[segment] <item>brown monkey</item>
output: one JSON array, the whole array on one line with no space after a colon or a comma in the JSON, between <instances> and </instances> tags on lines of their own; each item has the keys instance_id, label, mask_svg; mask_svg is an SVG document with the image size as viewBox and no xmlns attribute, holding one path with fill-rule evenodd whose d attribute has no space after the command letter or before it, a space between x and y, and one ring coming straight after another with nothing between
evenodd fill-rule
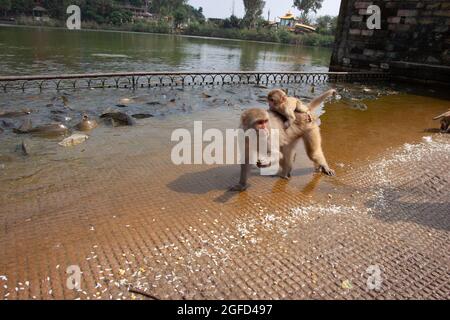
<instances>
[{"instance_id":1,"label":"brown monkey","mask_svg":"<svg viewBox=\"0 0 450 320\"><path fill-rule=\"evenodd\" d=\"M441 122L441 132L444 133L450 133L450 108L447 112L439 116L434 118L434 120L440 120Z\"/></svg>"},{"instance_id":2,"label":"brown monkey","mask_svg":"<svg viewBox=\"0 0 450 320\"><path fill-rule=\"evenodd\" d=\"M289 97L283 90L277 89L271 91L268 96L269 107L271 111L276 112L286 118L287 122L286 128L290 127L296 118L295 112L305 113L309 114L310 111L307 106L303 104L300 100L294 97Z\"/></svg>"},{"instance_id":3,"label":"brown monkey","mask_svg":"<svg viewBox=\"0 0 450 320\"><path fill-rule=\"evenodd\" d=\"M242 129L246 132L251 129L255 130L257 139L257 148L258 156L259 158L259 139L266 139L268 150L267 150L270 154L270 131L269 116L269 112L263 109L254 108L244 111L241 116L240 127ZM241 174L251 167L246 165L250 163L250 152L251 152L249 143L248 138L245 138L245 163L242 167ZM270 159L269 164L265 164L263 160L258 158L257 162L256 165L260 168L266 167L270 165ZM260 138L260 129L265 136Z\"/></svg>"},{"instance_id":4,"label":"brown monkey","mask_svg":"<svg viewBox=\"0 0 450 320\"><path fill-rule=\"evenodd\" d=\"M266 122L268 117L268 129L279 129L279 141L281 155L280 160L280 169L279 176L285 179L290 179L295 155L294 149L300 139L303 139L308 156L315 164L316 170L330 176L336 175L335 173L329 166L322 151L320 129L316 120L310 122L310 113L318 107L329 97L336 94L336 90L329 90L309 103L306 107L308 108L308 113L295 113L296 119L289 128L285 129L282 117L277 113L271 111L267 112L261 109L252 109L244 112L241 119L241 126L244 130L255 127L256 123ZM229 189L232 191L245 191L248 187L248 179L251 168L247 154L245 164L241 165L241 174L239 184ZM248 147L246 144L246 152L248 152Z\"/></svg>"}]
</instances>

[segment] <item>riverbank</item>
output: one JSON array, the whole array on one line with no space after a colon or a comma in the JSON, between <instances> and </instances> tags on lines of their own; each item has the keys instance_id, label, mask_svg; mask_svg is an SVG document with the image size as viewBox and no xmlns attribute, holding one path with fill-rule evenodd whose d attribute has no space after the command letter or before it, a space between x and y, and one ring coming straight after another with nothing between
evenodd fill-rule
<instances>
[{"instance_id":1,"label":"riverbank","mask_svg":"<svg viewBox=\"0 0 450 320\"><path fill-rule=\"evenodd\" d=\"M119 26L107 24L98 24L94 22L82 22L82 29L102 31L118 31L176 35L195 36L210 38L251 41L285 44L331 48L334 43L334 36L319 34L315 33L302 35L292 33L285 30L253 29L243 29L231 28L227 29L208 24L192 24L180 31L174 31L168 23L156 22L148 23L140 22L132 24L124 24ZM20 17L16 19L15 23L5 22L6 25L65 28L65 22L52 19L48 21L35 21L28 18ZM0 21L3 25L5 21Z\"/></svg>"}]
</instances>

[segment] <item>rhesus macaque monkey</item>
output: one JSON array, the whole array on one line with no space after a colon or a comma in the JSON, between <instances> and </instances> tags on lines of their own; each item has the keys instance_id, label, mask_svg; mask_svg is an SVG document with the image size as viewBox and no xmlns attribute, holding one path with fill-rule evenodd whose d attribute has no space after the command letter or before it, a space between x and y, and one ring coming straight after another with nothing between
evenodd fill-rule
<instances>
[{"instance_id":1,"label":"rhesus macaque monkey","mask_svg":"<svg viewBox=\"0 0 450 320\"><path fill-rule=\"evenodd\" d=\"M246 181L251 168L250 157L250 152L256 151L258 158L256 165L260 168L268 166L261 161L259 151L259 147L260 139L265 139L268 147L268 151L270 154L270 127L269 120L270 122L269 112L263 109L255 108L244 111L241 116L240 124L240 128L246 132L251 129L256 131L257 143L256 150L250 150L250 146L249 142L247 138L245 138L245 159L244 164L241 165L241 182ZM236 189L233 186L232 191L243 191L247 187L240 189L241 188ZM264 134L264 138L260 136L261 133Z\"/></svg>"},{"instance_id":2,"label":"rhesus macaque monkey","mask_svg":"<svg viewBox=\"0 0 450 320\"><path fill-rule=\"evenodd\" d=\"M336 94L336 90L330 90L316 98L307 105L308 113L295 113L296 119L289 128L285 129L284 124L284 119L279 114L272 111L266 111L262 109L251 109L244 112L241 118L241 127L245 130L257 128L258 124L268 121L268 129L279 129L279 141L281 157L280 158L280 168L279 177L286 179L290 179L295 155L294 150L299 140L303 138L307 155L315 164L316 170L330 176L335 175L335 172L329 167L322 150L320 129L315 117L311 122L311 113L325 101L329 97ZM240 183L230 189L232 191L245 191L248 187L248 179L251 169L251 165L248 160L248 145L246 145L246 163L241 165Z\"/></svg>"},{"instance_id":3,"label":"rhesus macaque monkey","mask_svg":"<svg viewBox=\"0 0 450 320\"><path fill-rule=\"evenodd\" d=\"M286 128L290 127L296 119L295 112L305 113L309 114L310 111L307 106L303 104L300 100L294 97L289 97L283 90L277 89L271 91L268 96L269 107L271 111L276 112L286 118L287 122ZM312 116L311 119L312 122Z\"/></svg>"},{"instance_id":4,"label":"rhesus macaque monkey","mask_svg":"<svg viewBox=\"0 0 450 320\"><path fill-rule=\"evenodd\" d=\"M447 112L439 116L434 118L434 120L440 120L441 122L441 132L444 133L450 133L450 108Z\"/></svg>"}]
</instances>

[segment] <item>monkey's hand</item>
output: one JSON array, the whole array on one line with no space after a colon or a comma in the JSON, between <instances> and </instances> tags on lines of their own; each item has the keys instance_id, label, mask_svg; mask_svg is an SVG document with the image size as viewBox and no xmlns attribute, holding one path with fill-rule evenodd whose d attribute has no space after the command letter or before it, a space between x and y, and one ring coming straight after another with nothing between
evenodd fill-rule
<instances>
[{"instance_id":1,"label":"monkey's hand","mask_svg":"<svg viewBox=\"0 0 450 320\"><path fill-rule=\"evenodd\" d=\"M329 176L334 176L336 175L335 171L330 168L326 166L320 166L317 170L317 171Z\"/></svg>"},{"instance_id":2,"label":"monkey's hand","mask_svg":"<svg viewBox=\"0 0 450 320\"><path fill-rule=\"evenodd\" d=\"M248 184L245 185L239 184L236 185L229 188L230 193L231 192L243 192L247 190L249 186Z\"/></svg>"}]
</instances>

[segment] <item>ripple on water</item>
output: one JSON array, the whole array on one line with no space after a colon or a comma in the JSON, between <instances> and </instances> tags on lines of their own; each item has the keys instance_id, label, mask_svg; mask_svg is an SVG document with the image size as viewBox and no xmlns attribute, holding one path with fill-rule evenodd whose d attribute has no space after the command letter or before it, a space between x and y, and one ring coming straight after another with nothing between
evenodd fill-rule
<instances>
[{"instance_id":1,"label":"ripple on water","mask_svg":"<svg viewBox=\"0 0 450 320\"><path fill-rule=\"evenodd\" d=\"M119 54L110 54L100 53L96 53L98 54L93 54L91 55L95 57L106 58L126 58L124 59L131 58L127 55Z\"/></svg>"}]
</instances>

